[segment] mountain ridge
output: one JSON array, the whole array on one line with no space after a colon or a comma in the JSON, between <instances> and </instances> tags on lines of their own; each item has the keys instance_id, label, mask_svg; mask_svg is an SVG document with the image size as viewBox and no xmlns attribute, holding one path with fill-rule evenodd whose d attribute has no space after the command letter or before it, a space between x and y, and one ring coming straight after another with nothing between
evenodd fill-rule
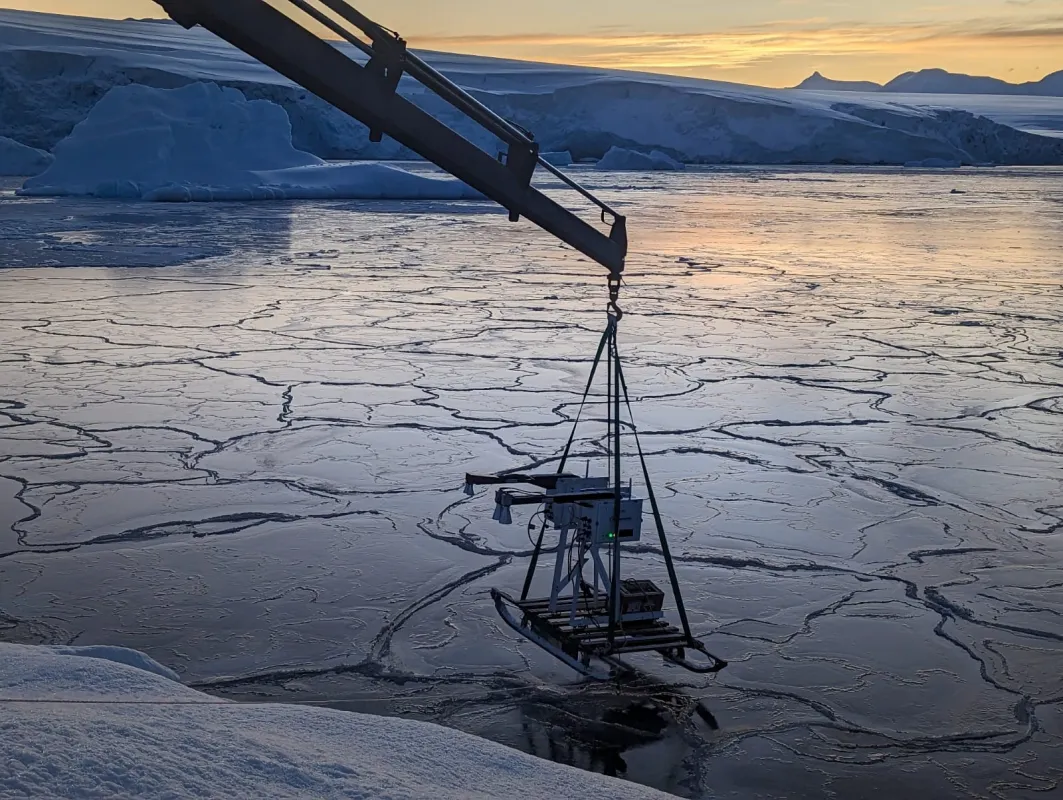
<instances>
[{"instance_id":1,"label":"mountain ridge","mask_svg":"<svg viewBox=\"0 0 1063 800\"><path fill-rule=\"evenodd\" d=\"M961 73L953 73L943 69L925 69L902 73L884 85L869 81L840 81L825 77L818 70L793 89L862 92L951 94L976 94L1063 97L1063 70L1051 73L1038 81L1011 83L1002 79L985 76L974 76Z\"/></svg>"}]
</instances>

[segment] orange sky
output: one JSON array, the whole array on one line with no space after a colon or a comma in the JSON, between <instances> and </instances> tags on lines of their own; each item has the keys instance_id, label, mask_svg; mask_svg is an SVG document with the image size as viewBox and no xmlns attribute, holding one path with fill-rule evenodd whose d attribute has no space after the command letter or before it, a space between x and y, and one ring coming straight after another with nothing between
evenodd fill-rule
<instances>
[{"instance_id":1,"label":"orange sky","mask_svg":"<svg viewBox=\"0 0 1063 800\"><path fill-rule=\"evenodd\" d=\"M534 7L492 0L355 0L359 9L404 35L416 47L546 61L658 71L774 86L794 85L816 69L837 79L886 81L904 71L933 67L974 74L992 75L1016 82L1038 79L1063 67L1063 0L965 0L928 3L917 0L892 0L888 4L866 0L744 0L740 4L707 0L538 0ZM152 0L0 0L0 7L92 16L126 17L161 16Z\"/></svg>"}]
</instances>

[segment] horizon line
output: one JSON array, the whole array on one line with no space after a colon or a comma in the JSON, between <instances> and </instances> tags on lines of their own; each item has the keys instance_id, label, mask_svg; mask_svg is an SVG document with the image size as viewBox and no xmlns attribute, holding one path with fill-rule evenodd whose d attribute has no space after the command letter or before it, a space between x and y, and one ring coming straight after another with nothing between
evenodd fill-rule
<instances>
[{"instance_id":1,"label":"horizon line","mask_svg":"<svg viewBox=\"0 0 1063 800\"><path fill-rule=\"evenodd\" d=\"M1043 39L1063 44L1063 14L1041 18L1042 26L1011 27L995 25L963 29L959 26L849 24L830 27L814 27L809 24L820 20L790 20L806 26L785 29L780 22L718 32L677 33L591 33L577 34L535 33L451 35L413 35L405 37L413 49L447 54L571 67L623 71L726 82L775 89L791 89L817 74L831 81L873 83L881 87L902 76L932 70L971 77L997 80L1013 87L1037 84L1063 70L1063 66L1045 69L1039 77L1017 81L997 75L927 66L902 69L887 80L859 77L826 77L839 74L825 65L815 67L796 83L754 83L690 73L694 70L737 72L755 67L775 58L800 55L809 59L864 55L885 55L892 51L882 47L888 43L895 53L914 50L913 45L962 40L1024 40ZM546 54L531 59L524 56L449 49L454 45L481 46L588 47L584 57ZM0 12L105 22L175 23L166 15L142 17L102 17L89 14L52 12L0 7ZM331 41L343 41L330 32L324 32ZM719 47L721 39L733 47ZM1042 72L1038 64L1035 75Z\"/></svg>"}]
</instances>

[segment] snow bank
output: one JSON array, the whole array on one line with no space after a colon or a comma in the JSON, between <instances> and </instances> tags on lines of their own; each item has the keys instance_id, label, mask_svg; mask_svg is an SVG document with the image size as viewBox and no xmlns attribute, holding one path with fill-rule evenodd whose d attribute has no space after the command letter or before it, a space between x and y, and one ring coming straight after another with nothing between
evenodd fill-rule
<instances>
[{"instance_id":1,"label":"snow bank","mask_svg":"<svg viewBox=\"0 0 1063 800\"><path fill-rule=\"evenodd\" d=\"M157 89L136 84L112 88L68 137L55 146L55 160L46 171L24 183L21 195L87 196L168 201L191 201L334 198L373 199L458 199L478 195L459 181L414 175L403 170L379 164L330 164L293 146L290 121L283 108L266 100L247 100L241 92L209 83L195 83L176 89Z\"/></svg>"},{"instance_id":2,"label":"snow bank","mask_svg":"<svg viewBox=\"0 0 1063 800\"><path fill-rule=\"evenodd\" d=\"M58 646L48 647L8 644L0 644L0 698L65 696L65 692L75 686L80 699L93 699L124 691L139 692L157 685L166 685L179 680L176 673L140 652L124 648L99 646L87 647ZM106 664L121 665L124 669L112 669ZM0 755L0 776L3 772L3 759ZM4 787L0 777L0 789Z\"/></svg>"},{"instance_id":3,"label":"snow bank","mask_svg":"<svg viewBox=\"0 0 1063 800\"><path fill-rule=\"evenodd\" d=\"M597 168L604 170L626 170L649 171L657 170L672 171L684 169L684 165L666 154L653 149L649 154L613 146L597 163Z\"/></svg>"},{"instance_id":4,"label":"snow bank","mask_svg":"<svg viewBox=\"0 0 1063 800\"><path fill-rule=\"evenodd\" d=\"M0 797L86 798L163 797L373 798L377 800L487 798L637 800L669 797L647 788L545 761L479 738L431 724L316 708L274 704L252 705L225 702L186 687L158 674L148 656L120 657L149 667L149 672L108 658L94 657L88 648L55 648L0 644L0 695L5 701L0 723ZM97 655L114 654L119 648L96 649Z\"/></svg>"},{"instance_id":5,"label":"snow bank","mask_svg":"<svg viewBox=\"0 0 1063 800\"><path fill-rule=\"evenodd\" d=\"M69 646L58 646L50 648L52 652L58 655L67 655L106 660L132 667L136 669L154 674L173 681L180 681L177 673L152 659L142 652L122 647L96 645L92 646L75 647Z\"/></svg>"},{"instance_id":6,"label":"snow bank","mask_svg":"<svg viewBox=\"0 0 1063 800\"><path fill-rule=\"evenodd\" d=\"M53 157L45 151L29 147L4 136L0 136L0 176L33 176L43 171L52 163Z\"/></svg>"},{"instance_id":7,"label":"snow bank","mask_svg":"<svg viewBox=\"0 0 1063 800\"><path fill-rule=\"evenodd\" d=\"M535 133L543 151L569 152L575 161L602 158L613 146L643 152L659 149L689 163L734 164L901 164L933 158L970 163L1063 164L1063 141L1018 130L1007 125L1063 136L1063 98L962 95L949 96L770 89L706 80L425 52L427 60L495 110ZM109 87L133 83L168 89L206 80L240 89L248 98L270 100L288 111L295 147L329 159L401 159L415 155L386 136L382 143L370 143L365 127L202 30L147 22L94 20L0 10L0 134L34 146L52 149L87 113ZM399 90L494 154L498 142L461 118L450 106L404 80Z\"/></svg>"}]
</instances>

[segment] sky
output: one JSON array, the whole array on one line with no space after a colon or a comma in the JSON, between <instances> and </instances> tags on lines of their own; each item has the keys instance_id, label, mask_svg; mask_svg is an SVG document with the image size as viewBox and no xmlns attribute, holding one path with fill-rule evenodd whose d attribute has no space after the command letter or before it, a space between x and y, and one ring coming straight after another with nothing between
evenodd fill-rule
<instances>
[{"instance_id":1,"label":"sky","mask_svg":"<svg viewBox=\"0 0 1063 800\"><path fill-rule=\"evenodd\" d=\"M886 81L905 71L936 67L970 74L989 75L1015 82L1035 80L1063 68L1063 0L955 0L946 3L917 0L535 0L529 3L500 0L354 0L353 5L380 23L400 32L413 47L523 59L653 71L772 86L793 86L816 70L834 79ZM163 16L152 0L0 0L0 7L114 18Z\"/></svg>"}]
</instances>

